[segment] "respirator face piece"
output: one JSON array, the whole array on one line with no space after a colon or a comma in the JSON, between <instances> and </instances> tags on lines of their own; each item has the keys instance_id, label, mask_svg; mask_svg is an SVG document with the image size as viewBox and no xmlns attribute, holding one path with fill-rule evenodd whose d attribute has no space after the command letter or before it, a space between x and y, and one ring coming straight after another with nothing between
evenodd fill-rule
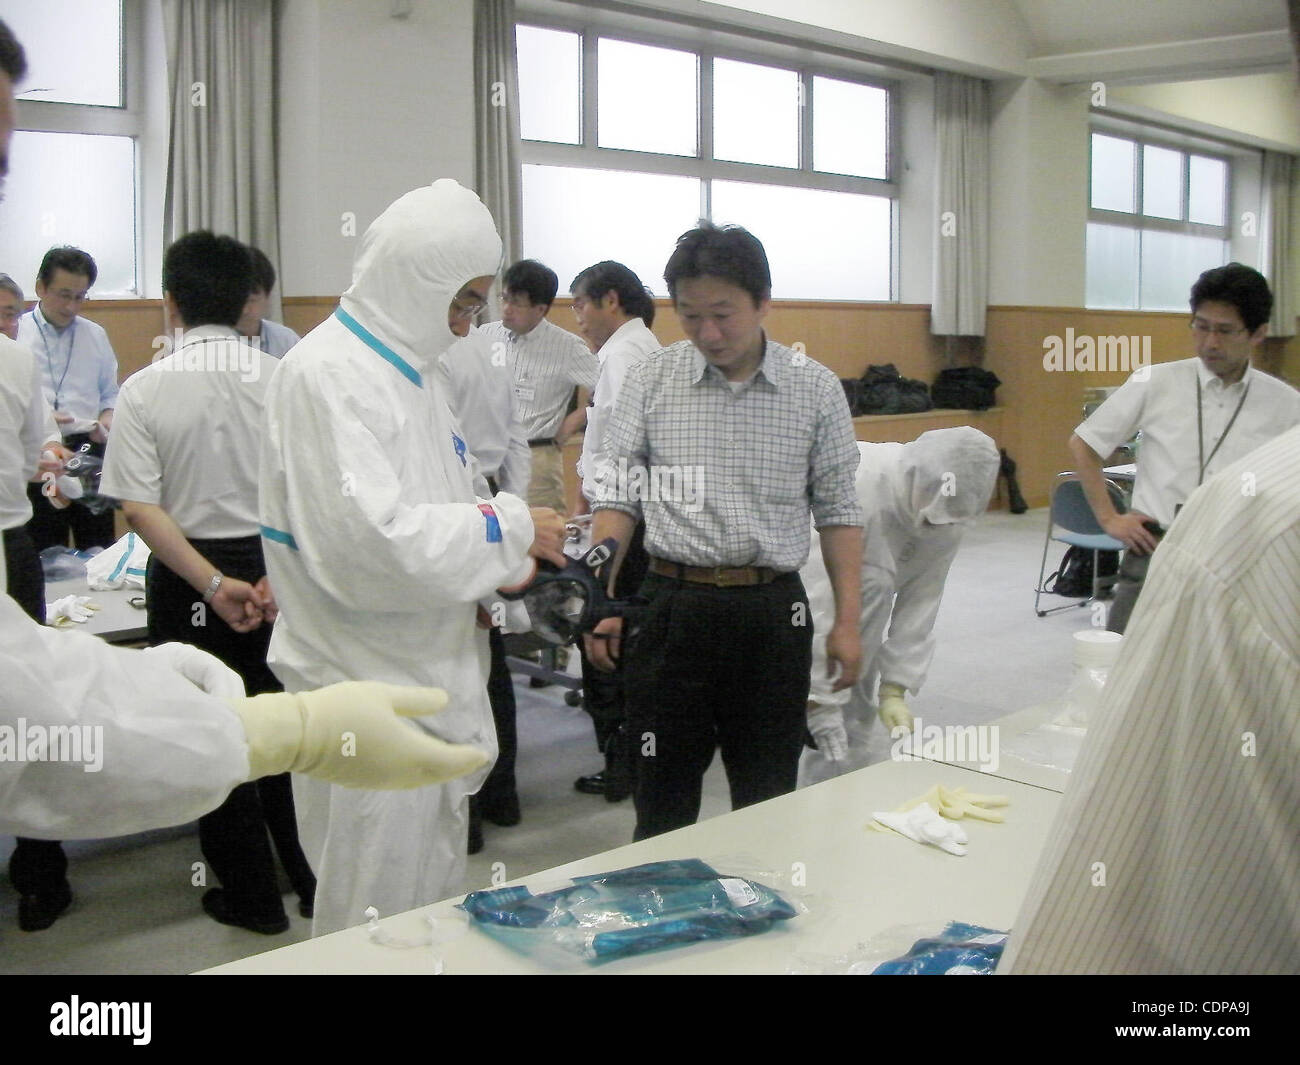
<instances>
[{"instance_id":1,"label":"respirator face piece","mask_svg":"<svg viewBox=\"0 0 1300 1065\"><path fill-rule=\"evenodd\" d=\"M610 538L594 546L581 558L571 559L562 569L544 561L539 563L535 579L520 592L502 593L505 598L523 600L534 632L549 642L558 645L574 644L606 617L622 615L628 601L608 599L598 569L612 559L617 549L617 541Z\"/></svg>"}]
</instances>

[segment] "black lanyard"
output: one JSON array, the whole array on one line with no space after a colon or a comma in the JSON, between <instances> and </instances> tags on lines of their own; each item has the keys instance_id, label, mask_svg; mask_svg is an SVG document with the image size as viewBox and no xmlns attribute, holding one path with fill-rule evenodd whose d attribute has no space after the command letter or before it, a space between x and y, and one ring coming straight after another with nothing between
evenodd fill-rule
<instances>
[{"instance_id":1,"label":"black lanyard","mask_svg":"<svg viewBox=\"0 0 1300 1065\"><path fill-rule=\"evenodd\" d=\"M1198 373L1196 382L1197 392L1198 458L1199 462L1198 477L1197 483L1198 487L1202 484L1206 468L1216 455L1226 437L1233 426L1243 406L1250 387L1249 382L1245 385L1237 406L1210 454L1208 458L1204 457L1202 418L1202 394L1200 378Z\"/></svg>"},{"instance_id":2,"label":"black lanyard","mask_svg":"<svg viewBox=\"0 0 1300 1065\"><path fill-rule=\"evenodd\" d=\"M54 388L55 394L53 408L59 411L61 393L63 385L70 367L75 341L76 320L74 319L69 326L69 346L67 358L63 372ZM50 377L52 384L54 375L50 343L40 322L33 312L33 319L44 346ZM61 335L56 330L55 335L56 344Z\"/></svg>"}]
</instances>

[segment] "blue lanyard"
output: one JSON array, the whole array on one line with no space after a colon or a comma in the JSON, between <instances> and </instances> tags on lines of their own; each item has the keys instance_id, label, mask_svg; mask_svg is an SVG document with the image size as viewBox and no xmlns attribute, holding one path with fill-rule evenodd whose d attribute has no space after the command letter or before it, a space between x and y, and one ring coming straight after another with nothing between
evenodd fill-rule
<instances>
[{"instance_id":1,"label":"blue lanyard","mask_svg":"<svg viewBox=\"0 0 1300 1065\"><path fill-rule=\"evenodd\" d=\"M63 372L54 390L55 396L53 408L59 411L61 391L70 367L75 341L76 318L69 324L69 344L67 358ZM46 335L36 311L33 311L33 319L44 346L51 383L53 381L54 373L49 339ZM56 332L55 338L56 344L60 335Z\"/></svg>"},{"instance_id":2,"label":"blue lanyard","mask_svg":"<svg viewBox=\"0 0 1300 1065\"><path fill-rule=\"evenodd\" d=\"M345 327L364 343L397 369L404 376L418 387L422 387L422 376L415 368L366 329L340 306L335 310L335 315Z\"/></svg>"}]
</instances>

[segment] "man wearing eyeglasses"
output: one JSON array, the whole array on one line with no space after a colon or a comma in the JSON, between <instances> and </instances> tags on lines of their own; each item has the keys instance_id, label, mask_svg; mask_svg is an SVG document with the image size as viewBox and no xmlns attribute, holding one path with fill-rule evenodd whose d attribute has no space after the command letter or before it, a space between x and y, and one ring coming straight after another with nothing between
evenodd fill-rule
<instances>
[{"instance_id":1,"label":"man wearing eyeglasses","mask_svg":"<svg viewBox=\"0 0 1300 1065\"><path fill-rule=\"evenodd\" d=\"M74 452L89 443L92 454L102 457L118 394L118 361L103 327L81 316L81 309L98 275L93 257L78 248L64 246L50 249L42 259L35 288L39 304L19 322L18 340L33 352L42 373L43 388L67 447ZM28 487L34 515L29 526L37 550L66 543L70 530L77 549L112 546L116 538L113 512L94 513L78 501L65 508L55 508L43 494L39 482Z\"/></svg>"},{"instance_id":2,"label":"man wearing eyeglasses","mask_svg":"<svg viewBox=\"0 0 1300 1065\"><path fill-rule=\"evenodd\" d=\"M1267 335L1273 297L1262 274L1237 262L1203 272L1191 290L1191 331L1196 357L1139 369L1076 430L1068 445L1090 506L1105 532L1126 545L1108 621L1109 630L1123 633L1144 582L1151 555L1180 508L1204 480L1300 423L1300 394L1286 382L1250 367L1250 358ZM1140 429L1141 437L1132 503L1128 513L1118 514L1108 495L1102 470L1103 459Z\"/></svg>"},{"instance_id":3,"label":"man wearing eyeglasses","mask_svg":"<svg viewBox=\"0 0 1300 1065\"><path fill-rule=\"evenodd\" d=\"M510 266L503 275L502 321L485 324L481 329L490 343L503 345L514 375L516 410L526 429L533 459L528 498L530 505L566 512L561 449L570 437L586 427L587 395L595 386L599 370L597 358L580 338L546 319L558 289L558 275L537 260L523 260ZM577 407L566 415L575 386L579 389Z\"/></svg>"}]
</instances>

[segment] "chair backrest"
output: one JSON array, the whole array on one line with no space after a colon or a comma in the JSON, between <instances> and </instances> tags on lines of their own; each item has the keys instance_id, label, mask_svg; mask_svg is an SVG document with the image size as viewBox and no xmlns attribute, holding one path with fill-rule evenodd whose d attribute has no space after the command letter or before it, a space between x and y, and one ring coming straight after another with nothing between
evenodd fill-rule
<instances>
[{"instance_id":1,"label":"chair backrest","mask_svg":"<svg viewBox=\"0 0 1300 1065\"><path fill-rule=\"evenodd\" d=\"M1083 535L1104 534L1104 530L1097 521L1087 501L1081 482L1072 476L1064 474L1054 489L1051 504L1051 514L1053 523L1070 532ZM1126 508L1123 491L1114 482L1107 480L1106 485L1108 493L1117 511L1124 512Z\"/></svg>"}]
</instances>

